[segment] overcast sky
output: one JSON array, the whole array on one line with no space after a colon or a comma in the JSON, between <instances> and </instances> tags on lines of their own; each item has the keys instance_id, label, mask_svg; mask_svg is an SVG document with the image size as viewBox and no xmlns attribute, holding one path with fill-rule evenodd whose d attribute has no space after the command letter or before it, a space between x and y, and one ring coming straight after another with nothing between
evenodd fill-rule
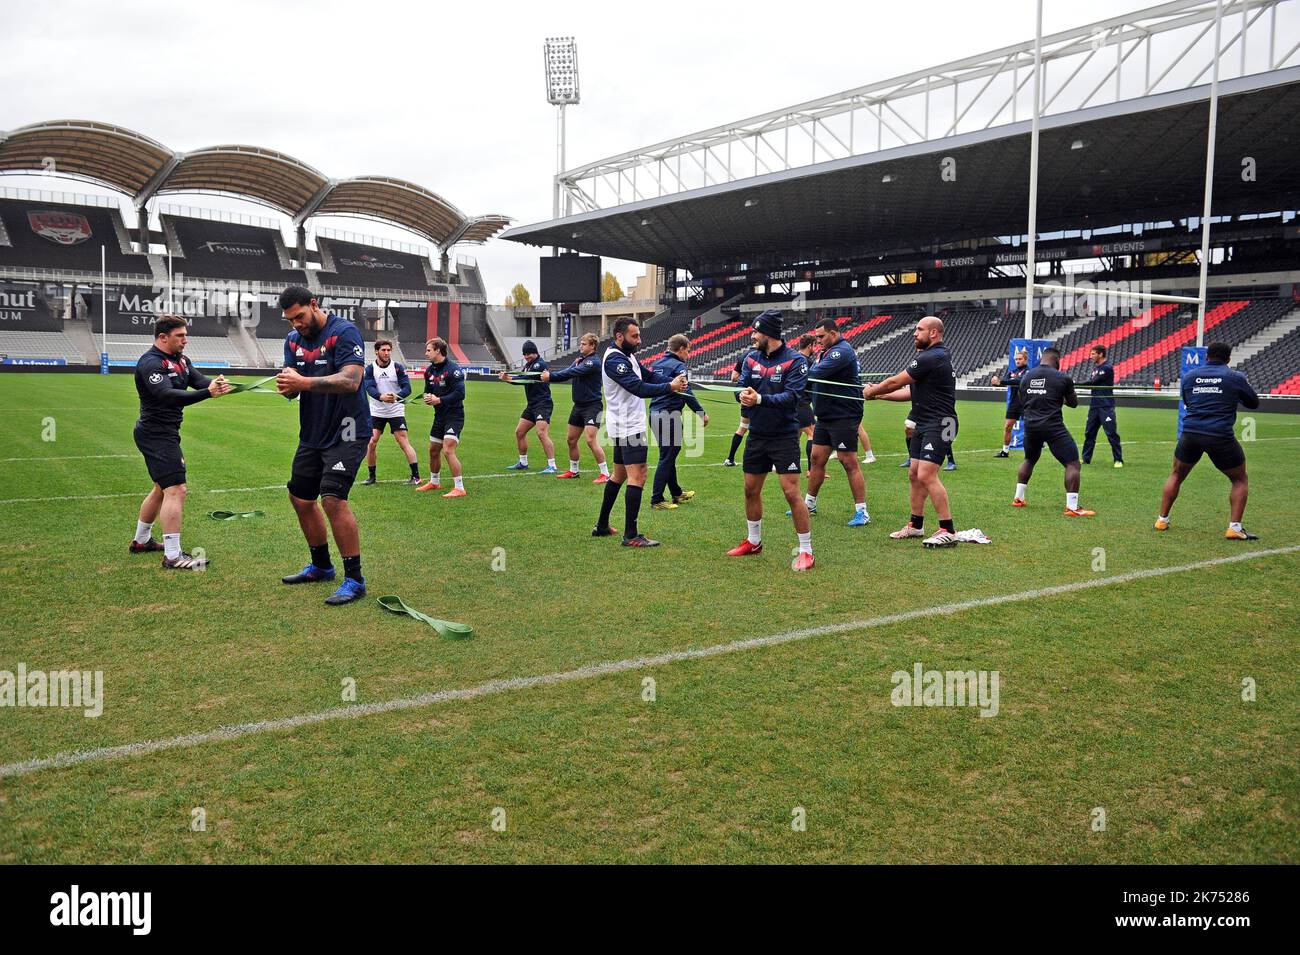
<instances>
[{"instance_id":1,"label":"overcast sky","mask_svg":"<svg viewBox=\"0 0 1300 955\"><path fill-rule=\"evenodd\" d=\"M81 2L49 0L36 5L0 0L5 56L0 58L0 130L49 119L93 119L129 127L182 151L229 143L260 145L290 153L332 177L385 173L427 186L469 214L502 213L523 224L550 218L555 155L555 109L545 101L542 39L571 34L578 40L582 104L569 110L569 167L708 127L1028 39L1035 28L1033 0L926 0L910 3L783 2L622 4L584 0L555 4L480 2L434 4L385 0L361 2ZM481 263L491 302L500 303L516 280L537 294L538 250L498 240L458 249ZM1136 0L1047 0L1044 31L1050 33L1142 7ZM96 192L82 183L4 176L0 184ZM367 221L321 223L369 234L416 241L412 236ZM201 196L190 203L273 216L273 212ZM638 264L607 262L627 288L643 270Z\"/></svg>"}]
</instances>

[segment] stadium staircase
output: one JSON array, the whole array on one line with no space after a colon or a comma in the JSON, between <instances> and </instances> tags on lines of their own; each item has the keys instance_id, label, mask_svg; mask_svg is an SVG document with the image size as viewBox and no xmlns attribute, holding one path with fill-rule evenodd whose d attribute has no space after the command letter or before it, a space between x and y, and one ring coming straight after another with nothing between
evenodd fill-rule
<instances>
[{"instance_id":1,"label":"stadium staircase","mask_svg":"<svg viewBox=\"0 0 1300 955\"><path fill-rule=\"evenodd\" d=\"M1023 311L1010 314L1014 326L1021 330L1020 335L1010 335L1007 340L1007 350L999 354L990 361L971 372L958 378L958 387L989 384L992 376L1006 370L1009 357L1009 343L1011 337L1023 337ZM1062 340L1098 320L1098 316L1094 314L1079 317L1054 331L1055 341Z\"/></svg>"},{"instance_id":2,"label":"stadium staircase","mask_svg":"<svg viewBox=\"0 0 1300 955\"><path fill-rule=\"evenodd\" d=\"M1286 301L1287 310L1282 317L1255 334L1234 345L1233 356L1233 364L1238 367L1249 361L1283 339L1300 327L1300 306L1292 301Z\"/></svg>"},{"instance_id":3,"label":"stadium staircase","mask_svg":"<svg viewBox=\"0 0 1300 955\"><path fill-rule=\"evenodd\" d=\"M1158 361L1167 355L1176 354L1183 345L1191 344L1196 340L1197 322L1194 310L1188 322L1151 344L1113 364L1115 369L1115 379L1117 383L1136 373L1152 367ZM1248 306L1249 301L1223 301L1205 313L1205 332L1210 332ZM1188 317L1186 311L1180 310L1177 314L1181 317Z\"/></svg>"}]
</instances>

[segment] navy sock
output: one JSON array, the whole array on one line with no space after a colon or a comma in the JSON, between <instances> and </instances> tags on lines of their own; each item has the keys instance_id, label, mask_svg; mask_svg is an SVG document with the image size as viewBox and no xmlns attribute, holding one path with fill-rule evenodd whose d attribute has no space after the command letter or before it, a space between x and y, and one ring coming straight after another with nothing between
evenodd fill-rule
<instances>
[{"instance_id":1,"label":"navy sock","mask_svg":"<svg viewBox=\"0 0 1300 955\"><path fill-rule=\"evenodd\" d=\"M361 564L361 559L359 555L349 557L347 556L343 557L343 563L346 577L358 581L362 581Z\"/></svg>"},{"instance_id":2,"label":"navy sock","mask_svg":"<svg viewBox=\"0 0 1300 955\"><path fill-rule=\"evenodd\" d=\"M807 439L805 448L807 460L807 471L811 471L812 438Z\"/></svg>"},{"instance_id":3,"label":"navy sock","mask_svg":"<svg viewBox=\"0 0 1300 955\"><path fill-rule=\"evenodd\" d=\"M321 569L329 569L333 567L329 551L328 543L315 546L310 546L311 562L313 565Z\"/></svg>"},{"instance_id":4,"label":"navy sock","mask_svg":"<svg viewBox=\"0 0 1300 955\"><path fill-rule=\"evenodd\" d=\"M411 477L419 477L419 466L418 462L411 462L410 465Z\"/></svg>"},{"instance_id":5,"label":"navy sock","mask_svg":"<svg viewBox=\"0 0 1300 955\"><path fill-rule=\"evenodd\" d=\"M740 434L733 434L731 441L731 445L727 460L735 461L736 454L739 447L744 438L744 433Z\"/></svg>"},{"instance_id":6,"label":"navy sock","mask_svg":"<svg viewBox=\"0 0 1300 955\"><path fill-rule=\"evenodd\" d=\"M625 496L625 514L626 526L624 532L624 539L632 539L638 535L637 525L643 488L628 484Z\"/></svg>"},{"instance_id":7,"label":"navy sock","mask_svg":"<svg viewBox=\"0 0 1300 955\"><path fill-rule=\"evenodd\" d=\"M373 480L376 476L377 466L368 466L369 477Z\"/></svg>"},{"instance_id":8,"label":"navy sock","mask_svg":"<svg viewBox=\"0 0 1300 955\"><path fill-rule=\"evenodd\" d=\"M604 486L603 497L597 527L603 529L609 527L609 518L619 492L622 486L611 478Z\"/></svg>"},{"instance_id":9,"label":"navy sock","mask_svg":"<svg viewBox=\"0 0 1300 955\"><path fill-rule=\"evenodd\" d=\"M913 515L910 518L911 526L917 529L923 529L924 523L924 515Z\"/></svg>"},{"instance_id":10,"label":"navy sock","mask_svg":"<svg viewBox=\"0 0 1300 955\"><path fill-rule=\"evenodd\" d=\"M946 531L951 534L955 533L954 522L953 518L946 520L940 520L940 525L941 529Z\"/></svg>"}]
</instances>

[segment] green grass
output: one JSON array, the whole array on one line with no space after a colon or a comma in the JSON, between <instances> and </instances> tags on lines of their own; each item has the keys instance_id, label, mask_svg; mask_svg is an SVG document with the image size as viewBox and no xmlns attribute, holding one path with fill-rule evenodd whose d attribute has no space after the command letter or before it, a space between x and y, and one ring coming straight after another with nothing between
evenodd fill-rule
<instances>
[{"instance_id":1,"label":"green grass","mask_svg":"<svg viewBox=\"0 0 1300 955\"><path fill-rule=\"evenodd\" d=\"M1300 552L532 689L0 779L0 862L602 861L1300 862L1300 696L1296 632ZM717 403L702 456L684 458L683 482L700 496L672 513L643 510L642 528L665 546L636 552L588 536L601 495L586 447L581 482L498 473L511 462L520 391L493 383L471 384L463 456L470 497L449 501L392 482L353 490L371 595L395 593L426 613L472 624L474 639L448 642L417 622L384 614L373 601L326 609L324 587L283 588L278 577L305 564L307 553L283 489L296 438L296 410L274 395L242 394L190 408L183 434L190 479L183 543L212 557L206 574L163 574L154 557L125 554L147 478L131 438L136 399L128 376L0 375L0 409L8 438L0 458L0 668L103 670L107 696L102 718L56 709L0 709L0 764L340 707L341 680L355 678L361 704L532 675L1299 543L1295 474L1300 417L1256 413L1247 526L1264 538L1249 545L1224 540L1227 483L1205 462L1186 484L1169 534L1150 530L1173 446L1174 409L1119 409L1128 467L1113 471L1105 447L1084 474L1083 503L1099 512L1090 522L1063 518L1059 465L1043 460L1024 511L1009 509L1016 462L993 459L1001 432L999 404L964 403L956 474L945 475L959 527L981 527L995 543L933 552L886 538L907 516L900 404L872 403L866 414L880 462L865 467L872 526L853 531L846 482L833 466L813 525L817 568L802 576L788 569L794 537L775 481L768 482L764 555L740 561L722 557L744 534L739 470L718 468L737 416ZM974 709L892 707L890 674L920 661L928 669L997 669L1001 678L1000 714L983 720ZM380 479L399 480L407 468L388 436L381 442ZM263 519L216 523L204 516L213 509L266 511ZM431 411L411 414L420 452ZM205 807L207 832L190 832L190 811ZM567 390L557 389L557 430L568 416ZM1241 701L1242 678L1258 682L1257 702ZM793 808L807 809L807 832L791 831ZM1107 831L1090 830L1093 808L1106 809ZM490 828L493 808L505 808L506 831ZM642 701L644 678L656 680L656 701ZM1081 433L1083 409L1066 419Z\"/></svg>"}]
</instances>

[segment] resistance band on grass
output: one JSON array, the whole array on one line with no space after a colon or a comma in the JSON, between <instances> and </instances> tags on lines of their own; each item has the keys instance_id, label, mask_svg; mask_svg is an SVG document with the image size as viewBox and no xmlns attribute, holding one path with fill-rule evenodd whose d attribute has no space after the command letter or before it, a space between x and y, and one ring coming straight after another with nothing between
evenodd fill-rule
<instances>
[{"instance_id":1,"label":"resistance band on grass","mask_svg":"<svg viewBox=\"0 0 1300 955\"><path fill-rule=\"evenodd\" d=\"M434 628L442 636L455 639L461 639L471 637L474 631L470 626L455 622L433 618L406 605L399 596L395 595L377 597L377 603L385 610L393 614L404 615L425 623Z\"/></svg>"}]
</instances>

